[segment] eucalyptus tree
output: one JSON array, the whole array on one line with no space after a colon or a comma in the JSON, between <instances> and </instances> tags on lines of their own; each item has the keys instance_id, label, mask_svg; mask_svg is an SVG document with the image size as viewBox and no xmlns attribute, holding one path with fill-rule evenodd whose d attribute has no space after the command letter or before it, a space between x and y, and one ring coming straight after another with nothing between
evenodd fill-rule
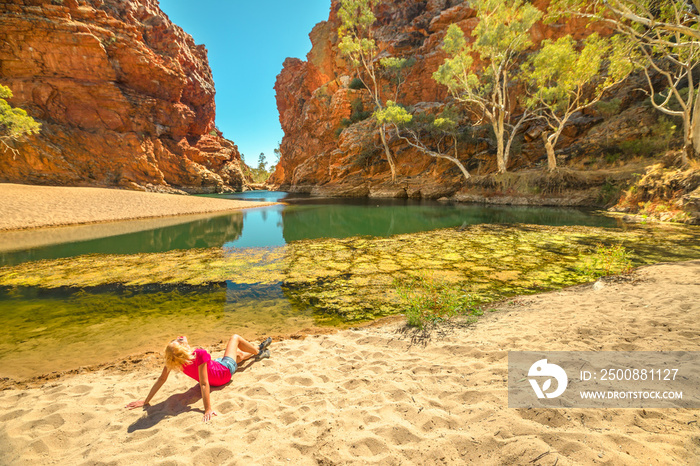
<instances>
[{"instance_id":1,"label":"eucalyptus tree","mask_svg":"<svg viewBox=\"0 0 700 466\"><path fill-rule=\"evenodd\" d=\"M629 75L633 68L627 58L629 50L619 36L604 39L594 32L584 40L581 48L571 36L561 37L555 41L549 40L543 41L538 52L530 57L523 65L523 78L528 83L531 92L526 105L531 108L537 108L546 121L550 130L543 133L548 163L548 168L551 172L557 168L555 153L555 146L565 126L574 114L597 103L606 91Z\"/></svg>"},{"instance_id":2,"label":"eucalyptus tree","mask_svg":"<svg viewBox=\"0 0 700 466\"><path fill-rule=\"evenodd\" d=\"M638 51L629 58L633 63L642 69L647 79L651 103L658 110L668 115L682 117L684 132L683 160L700 155L700 100L698 96L697 67L700 60L700 1L678 0L556 0L549 6L560 13L577 15L607 26L624 36ZM660 76L665 83L664 90L658 93L659 85L654 83L654 75Z\"/></svg>"},{"instance_id":3,"label":"eucalyptus tree","mask_svg":"<svg viewBox=\"0 0 700 466\"><path fill-rule=\"evenodd\" d=\"M455 118L448 114L441 114L430 123L430 129L441 132L445 135L452 138L454 150L454 155L439 150L431 149L425 142L425 138L421 137L417 130L413 129L408 126L413 121L413 115L404 108L392 101L388 101L386 107L375 112L374 116L380 124L387 125L391 125L395 130L396 135L402 140L412 147L429 156L435 158L448 160L457 166L466 180L471 177L468 171L458 157L458 130Z\"/></svg>"},{"instance_id":4,"label":"eucalyptus tree","mask_svg":"<svg viewBox=\"0 0 700 466\"><path fill-rule=\"evenodd\" d=\"M371 96L378 111L385 107L382 95L382 86L380 80L379 49L373 36L373 27L376 21L376 17L373 12L373 8L380 0L341 0L338 14L341 21L338 31L340 40L339 49L342 55L348 58L352 66L358 73L358 77ZM396 181L396 164L394 156L388 144L385 123L378 122L380 136L385 155L390 167L392 182ZM390 66L402 66L396 63L386 62Z\"/></svg>"},{"instance_id":5,"label":"eucalyptus tree","mask_svg":"<svg viewBox=\"0 0 700 466\"><path fill-rule=\"evenodd\" d=\"M542 12L526 0L483 0L471 4L476 9L479 22L471 34L472 40L467 41L461 28L455 24L450 25L444 39L443 50L449 55L432 77L439 83L445 85L456 100L465 104L478 120L477 125L485 120L492 126L496 139L498 172L506 172L510 154L510 147L520 125L531 115L525 111L515 125L510 125L514 103L511 98L510 87L517 78L514 74L517 68L518 60L527 49L531 47L530 29L542 16Z\"/></svg>"},{"instance_id":6,"label":"eucalyptus tree","mask_svg":"<svg viewBox=\"0 0 700 466\"><path fill-rule=\"evenodd\" d=\"M25 110L18 108L14 108L4 99L10 99L13 95L10 88L0 85L0 140L4 147L4 151L10 150L15 157L18 152L15 148L10 145L10 142L20 140L28 135L39 133L41 127L40 123L36 122Z\"/></svg>"},{"instance_id":7,"label":"eucalyptus tree","mask_svg":"<svg viewBox=\"0 0 700 466\"><path fill-rule=\"evenodd\" d=\"M396 102L399 100L399 95L401 87L410 72L411 68L416 62L416 58L384 57L379 60L383 75L387 78L393 86L394 94L393 101Z\"/></svg>"}]
</instances>

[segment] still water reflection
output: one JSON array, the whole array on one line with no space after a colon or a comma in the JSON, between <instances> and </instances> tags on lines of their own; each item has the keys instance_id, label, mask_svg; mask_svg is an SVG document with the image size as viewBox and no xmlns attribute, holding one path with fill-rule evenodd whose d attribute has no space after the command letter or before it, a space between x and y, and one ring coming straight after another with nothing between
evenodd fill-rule
<instances>
[{"instance_id":1,"label":"still water reflection","mask_svg":"<svg viewBox=\"0 0 700 466\"><path fill-rule=\"evenodd\" d=\"M109 260L115 267L145 253L158 253L156 260L146 261L146 270L159 280L148 286L123 286L120 281L98 286L0 286L0 377L22 378L57 370L71 369L82 365L108 362L142 351L162 349L162 344L174 335L187 334L200 344L212 344L236 331L251 339L257 335L294 333L316 325L344 325L331 316L318 317L309 306L296 303L278 282L243 281L234 273L226 281L193 286L167 284L169 277L184 266L179 257L173 264L164 262L165 252L191 250L182 256L197 254L193 249L223 248L226 255L254 256L257 251L275 251L295 246L297 240L359 236L383 237L400 234L485 223L528 223L553 226L570 225L613 227L618 223L613 219L576 209L493 207L403 200L351 199L326 199L272 192L250 192L218 197L259 201L281 201L280 205L245 210L228 214L143 220L15 232L0 233L0 267L25 263L34 277L40 268L59 266L35 261L42 259L75 258L68 261L81 264L78 275L107 274L93 264L106 264L105 270L111 270Z\"/></svg>"},{"instance_id":2,"label":"still water reflection","mask_svg":"<svg viewBox=\"0 0 700 466\"><path fill-rule=\"evenodd\" d=\"M574 225L612 227L618 225L616 220L582 210L557 208L468 205L421 201L386 199L323 199L277 192L255 191L244 193L219 195L215 197L259 201L277 201L285 203L275 206L251 209L224 215L200 216L193 220L186 218L144 220L103 225L55 228L33 232L42 238L28 242L27 233L0 233L0 265L14 265L28 261L69 257L85 254L133 254L208 247L273 247L304 239L339 238L362 235L385 236L482 223L528 223L553 226Z\"/></svg>"}]
</instances>

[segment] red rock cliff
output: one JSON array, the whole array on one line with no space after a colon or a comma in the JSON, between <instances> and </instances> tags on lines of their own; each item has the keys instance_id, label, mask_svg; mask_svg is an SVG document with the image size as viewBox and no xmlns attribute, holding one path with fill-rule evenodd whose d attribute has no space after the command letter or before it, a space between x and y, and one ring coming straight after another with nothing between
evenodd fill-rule
<instances>
[{"instance_id":1,"label":"red rock cliff","mask_svg":"<svg viewBox=\"0 0 700 466\"><path fill-rule=\"evenodd\" d=\"M215 130L215 89L205 47L198 44L160 10L157 0L3 0L0 9L0 81L15 93L10 104L24 109L42 124L42 132L17 146L18 154L0 151L0 181L43 184L119 186L135 189L180 189L190 192L212 192L231 188L240 190L245 182L240 168L241 160L237 147Z\"/></svg>"},{"instance_id":2,"label":"red rock cliff","mask_svg":"<svg viewBox=\"0 0 700 466\"><path fill-rule=\"evenodd\" d=\"M462 174L452 163L427 157L395 138L390 144L397 160L397 183L391 183L389 166L381 151L379 137L370 118L348 126L341 121L351 116L353 104L357 109L359 101L365 111L371 111L373 106L366 91L350 89L351 79L355 74L337 50L339 0L332 0L329 20L316 25L310 34L313 46L305 61L293 58L287 59L275 85L280 121L285 135L281 144L281 159L269 182L284 190L349 196L438 197L451 194L463 186ZM377 17L375 37L382 56L411 57L417 59L401 89L399 103L425 109L441 109L448 99L447 90L432 79L433 72L443 63L445 56L441 49L448 26L457 22L468 34L479 22L471 3L453 0L385 0L374 10ZM495 149L488 146L488 133L463 148L460 158L473 174L485 174L496 170ZM581 39L592 30L570 21L552 26L535 25L531 33L534 42L570 33ZM530 136L525 139L518 154L512 157L511 170L536 164L544 154L541 139ZM567 148L574 140L583 143L581 136L602 119L592 111L577 117L560 141L559 148ZM534 3L544 10L549 1L543 0ZM631 130L639 131L643 126L636 123ZM625 100L625 107L633 100L631 96ZM595 141L587 141L589 148L595 146Z\"/></svg>"}]
</instances>

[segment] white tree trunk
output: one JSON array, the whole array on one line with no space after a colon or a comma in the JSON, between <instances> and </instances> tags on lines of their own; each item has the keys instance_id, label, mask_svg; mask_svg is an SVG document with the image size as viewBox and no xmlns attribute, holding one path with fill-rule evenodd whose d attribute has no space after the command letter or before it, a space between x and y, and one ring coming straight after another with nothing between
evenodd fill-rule
<instances>
[{"instance_id":1,"label":"white tree trunk","mask_svg":"<svg viewBox=\"0 0 700 466\"><path fill-rule=\"evenodd\" d=\"M469 180L471 177L467 170L464 166L457 158L442 154L438 154L440 155L435 155L433 156L444 158L450 161L456 165L458 166L458 167L461 171L465 179L465 180Z\"/></svg>"},{"instance_id":2,"label":"white tree trunk","mask_svg":"<svg viewBox=\"0 0 700 466\"><path fill-rule=\"evenodd\" d=\"M421 143L416 135L411 132L412 139L402 135L398 127L394 125L397 136L411 146L419 150L425 154L435 158L442 158L450 161L458 167L466 180L470 180L471 176L468 171L457 157L457 143L455 138L455 155L454 157L447 154L444 154L430 150Z\"/></svg>"},{"instance_id":3,"label":"white tree trunk","mask_svg":"<svg viewBox=\"0 0 700 466\"><path fill-rule=\"evenodd\" d=\"M384 149L386 157L390 166L392 183L395 183L396 179L396 169L392 154L387 142L385 129L384 125L380 125L379 131L381 139Z\"/></svg>"},{"instance_id":4,"label":"white tree trunk","mask_svg":"<svg viewBox=\"0 0 700 466\"><path fill-rule=\"evenodd\" d=\"M505 157L504 132L504 128L503 123L502 116L499 120L494 122L493 127L495 134L497 142L497 155L498 173L505 173L507 170L507 161Z\"/></svg>"},{"instance_id":5,"label":"white tree trunk","mask_svg":"<svg viewBox=\"0 0 700 466\"><path fill-rule=\"evenodd\" d=\"M546 153L547 153L548 169L550 172L555 171L557 167L556 154L555 156L554 144L555 134L549 135L543 132L543 137L545 145Z\"/></svg>"},{"instance_id":6,"label":"white tree trunk","mask_svg":"<svg viewBox=\"0 0 700 466\"><path fill-rule=\"evenodd\" d=\"M693 113L689 129L690 135L690 140L692 144L692 148L684 152L684 163L688 163L687 157L693 157L697 159L700 154L700 95L697 95L693 107Z\"/></svg>"}]
</instances>

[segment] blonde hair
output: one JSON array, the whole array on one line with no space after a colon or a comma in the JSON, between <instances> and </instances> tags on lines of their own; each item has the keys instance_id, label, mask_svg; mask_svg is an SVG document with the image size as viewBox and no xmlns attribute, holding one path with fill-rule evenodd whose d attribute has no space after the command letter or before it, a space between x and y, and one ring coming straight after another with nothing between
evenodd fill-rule
<instances>
[{"instance_id":1,"label":"blonde hair","mask_svg":"<svg viewBox=\"0 0 700 466\"><path fill-rule=\"evenodd\" d=\"M182 371L182 368L190 363L195 359L195 356L192 349L186 344L184 344L177 340L173 340L166 346L164 354L165 360L165 365L171 370L175 370Z\"/></svg>"}]
</instances>

